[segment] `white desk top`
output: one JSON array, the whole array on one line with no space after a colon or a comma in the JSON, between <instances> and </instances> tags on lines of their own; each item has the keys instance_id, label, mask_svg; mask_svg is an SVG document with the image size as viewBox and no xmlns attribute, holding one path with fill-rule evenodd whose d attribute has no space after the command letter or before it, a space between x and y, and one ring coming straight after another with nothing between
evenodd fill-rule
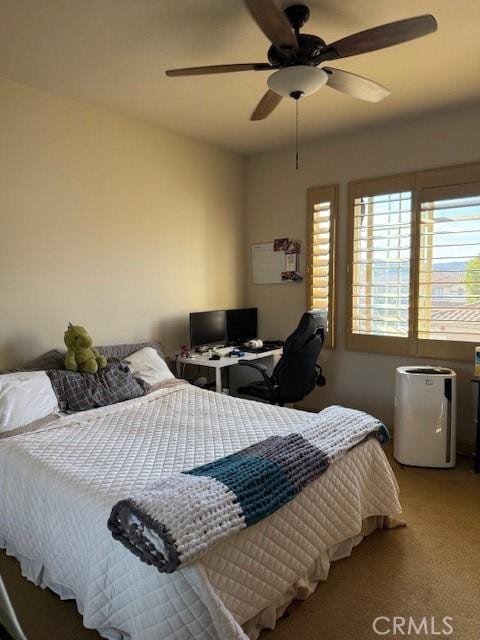
<instances>
[{"instance_id":1,"label":"white desk top","mask_svg":"<svg viewBox=\"0 0 480 640\"><path fill-rule=\"evenodd\" d=\"M222 357L218 360L209 360L209 353L201 354L193 353L191 357L183 357L179 356L176 358L176 362L182 364L190 364L200 366L204 366L218 369L231 366L237 364L239 360L255 360L277 355L282 355L283 349L281 348L271 350L258 353L245 353L245 355L240 357ZM218 353L228 353L234 348L231 347L227 348L216 349Z\"/></svg>"}]
</instances>

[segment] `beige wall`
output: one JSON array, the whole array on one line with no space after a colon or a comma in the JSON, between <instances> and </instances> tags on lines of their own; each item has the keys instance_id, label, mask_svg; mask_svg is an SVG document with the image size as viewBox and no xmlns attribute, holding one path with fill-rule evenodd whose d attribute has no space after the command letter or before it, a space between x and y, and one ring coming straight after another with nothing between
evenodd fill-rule
<instances>
[{"instance_id":1,"label":"beige wall","mask_svg":"<svg viewBox=\"0 0 480 640\"><path fill-rule=\"evenodd\" d=\"M68 321L87 325L97 344L158 338L170 351L187 340L187 313L192 310L222 308L244 303L244 162L241 157L140 122L0 79L0 369L17 361L20 346L29 357L62 343L64 327Z\"/></svg>"},{"instance_id":2,"label":"beige wall","mask_svg":"<svg viewBox=\"0 0 480 640\"><path fill-rule=\"evenodd\" d=\"M338 231L337 314L337 349L323 351L322 362L328 382L325 388L317 389L305 402L306 406L318 408L333 403L339 403L373 412L391 424L393 416L393 406L395 367L419 360L346 351L344 338L346 239L347 202L346 183L351 180L480 160L480 110L467 109L417 121L345 136L320 143L301 144L301 171L294 170L294 149L288 149L252 157L247 164L247 234L248 256L251 243L269 241L276 237L289 236L302 239L302 270L305 266L306 215L306 188L340 183L340 205ZM284 338L295 326L306 305L305 284L252 285L249 272L248 303L260 307L260 335L267 338ZM472 441L472 391L470 381L473 364L473 349L472 364L448 362L459 374L459 438Z\"/></svg>"}]
</instances>

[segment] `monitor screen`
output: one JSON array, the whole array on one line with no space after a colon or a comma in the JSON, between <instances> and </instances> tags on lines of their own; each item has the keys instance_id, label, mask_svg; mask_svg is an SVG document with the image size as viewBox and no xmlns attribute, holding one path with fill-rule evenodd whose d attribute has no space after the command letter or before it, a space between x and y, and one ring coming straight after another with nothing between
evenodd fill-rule
<instances>
[{"instance_id":1,"label":"monitor screen","mask_svg":"<svg viewBox=\"0 0 480 640\"><path fill-rule=\"evenodd\" d=\"M227 341L226 328L226 313L223 309L218 311L213 311L190 313L190 346L193 348L205 345L224 343Z\"/></svg>"},{"instance_id":2,"label":"monitor screen","mask_svg":"<svg viewBox=\"0 0 480 640\"><path fill-rule=\"evenodd\" d=\"M241 343L251 339L257 338L257 308L246 308L242 309L235 309L227 310L227 336L229 342L237 343Z\"/></svg>"}]
</instances>

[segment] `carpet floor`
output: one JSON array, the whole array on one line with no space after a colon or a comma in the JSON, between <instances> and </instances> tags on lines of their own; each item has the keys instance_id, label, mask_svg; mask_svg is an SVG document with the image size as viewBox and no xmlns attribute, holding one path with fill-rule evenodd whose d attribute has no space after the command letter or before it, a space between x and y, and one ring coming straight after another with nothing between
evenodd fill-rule
<instances>
[{"instance_id":1,"label":"carpet floor","mask_svg":"<svg viewBox=\"0 0 480 640\"><path fill-rule=\"evenodd\" d=\"M441 621L450 616L453 634L444 636L456 640L480 640L480 475L473 475L471 461L460 459L455 470L431 470L402 467L392 461L401 489L401 500L408 526L404 529L376 531L353 550L350 558L333 563L328 580L320 584L315 593L306 601L292 604L286 617L279 621L274 631L264 631L260 640L371 640L381 637L373 631L373 621L380 616L384 617L377 624L384 638L442 638L440 632L449 630ZM18 562L0 552L0 571L29 640L99 640L97 632L85 629L73 602L62 602L54 594L36 587L21 577ZM429 626L418 634L407 627L410 616L418 626L425 615ZM393 631L391 622L394 617L407 619L405 626Z\"/></svg>"}]
</instances>

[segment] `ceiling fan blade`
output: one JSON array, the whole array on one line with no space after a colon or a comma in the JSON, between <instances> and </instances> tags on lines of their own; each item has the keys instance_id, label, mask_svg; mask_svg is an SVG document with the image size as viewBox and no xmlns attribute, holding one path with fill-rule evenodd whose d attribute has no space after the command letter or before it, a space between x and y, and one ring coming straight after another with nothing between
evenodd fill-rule
<instances>
[{"instance_id":1,"label":"ceiling fan blade","mask_svg":"<svg viewBox=\"0 0 480 640\"><path fill-rule=\"evenodd\" d=\"M298 50L298 40L290 24L281 9L275 4L274 0L245 0L245 3L253 18L266 36L277 48L284 50Z\"/></svg>"},{"instance_id":2,"label":"ceiling fan blade","mask_svg":"<svg viewBox=\"0 0 480 640\"><path fill-rule=\"evenodd\" d=\"M330 60L352 56L377 50L412 40L436 31L438 26L435 18L431 15L422 15L371 28L346 37L327 46L325 50L316 56L314 60L317 63L326 60Z\"/></svg>"},{"instance_id":3,"label":"ceiling fan blade","mask_svg":"<svg viewBox=\"0 0 480 640\"><path fill-rule=\"evenodd\" d=\"M259 120L265 119L278 105L281 101L283 97L269 89L264 95L256 107L251 116L250 120L254 121Z\"/></svg>"},{"instance_id":4,"label":"ceiling fan blade","mask_svg":"<svg viewBox=\"0 0 480 640\"><path fill-rule=\"evenodd\" d=\"M209 74L214 74L254 70L255 71L275 69L276 68L266 63L247 63L241 64L218 65L198 67L174 69L165 71L167 76L172 77L189 76Z\"/></svg>"},{"instance_id":5,"label":"ceiling fan blade","mask_svg":"<svg viewBox=\"0 0 480 640\"><path fill-rule=\"evenodd\" d=\"M353 97L372 102L378 102L390 95L390 91L385 87L373 81L358 75L345 71L328 67L323 67L323 70L327 72L329 76L327 86L347 94Z\"/></svg>"}]
</instances>

